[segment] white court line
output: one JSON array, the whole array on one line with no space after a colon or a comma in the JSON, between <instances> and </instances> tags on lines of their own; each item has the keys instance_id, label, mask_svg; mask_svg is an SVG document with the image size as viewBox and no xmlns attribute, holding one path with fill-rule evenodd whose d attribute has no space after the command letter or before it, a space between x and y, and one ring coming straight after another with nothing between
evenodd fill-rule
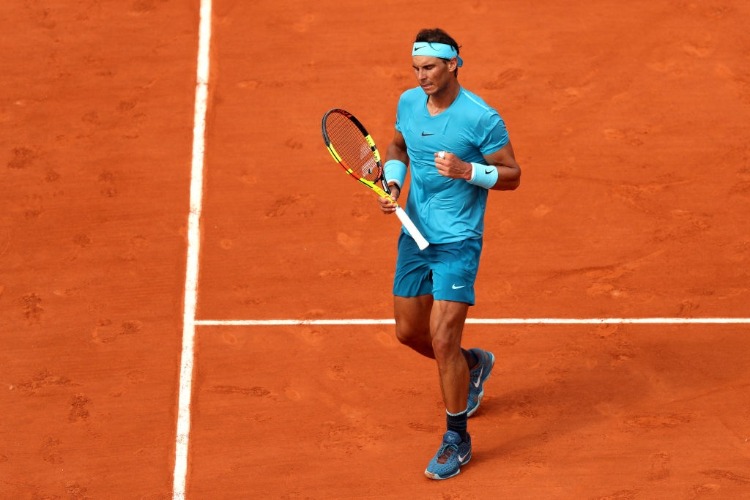
<instances>
[{"instance_id":1,"label":"white court line","mask_svg":"<svg viewBox=\"0 0 750 500\"><path fill-rule=\"evenodd\" d=\"M649 318L493 318L468 318L466 324L514 325L525 324L548 325L616 324L750 324L750 318L688 318L653 317ZM199 326L288 326L311 325L343 326L360 325L392 325L396 322L392 319L303 319L297 320L291 319L272 319L268 320L195 320L194 325Z\"/></svg>"},{"instance_id":2,"label":"white court line","mask_svg":"<svg viewBox=\"0 0 750 500\"><path fill-rule=\"evenodd\" d=\"M194 114L189 215L186 272L184 299L182 344L180 368L178 410L175 446L175 460L173 478L173 499L184 500L187 475L190 426L190 414L194 356L195 323L199 270L200 236L200 222L202 210L206 119L208 100L209 66L212 9L211 0L201 0Z\"/></svg>"}]
</instances>

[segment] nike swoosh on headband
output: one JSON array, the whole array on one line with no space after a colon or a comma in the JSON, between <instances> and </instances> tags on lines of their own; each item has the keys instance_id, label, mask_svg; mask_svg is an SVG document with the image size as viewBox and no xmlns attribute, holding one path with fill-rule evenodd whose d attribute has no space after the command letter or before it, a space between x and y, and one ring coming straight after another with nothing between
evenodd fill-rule
<instances>
[{"instance_id":1,"label":"nike swoosh on headband","mask_svg":"<svg viewBox=\"0 0 750 500\"><path fill-rule=\"evenodd\" d=\"M457 49L448 44L433 42L414 42L412 49L412 55L429 56L448 60L456 57L459 68L463 65L463 60L458 54Z\"/></svg>"}]
</instances>

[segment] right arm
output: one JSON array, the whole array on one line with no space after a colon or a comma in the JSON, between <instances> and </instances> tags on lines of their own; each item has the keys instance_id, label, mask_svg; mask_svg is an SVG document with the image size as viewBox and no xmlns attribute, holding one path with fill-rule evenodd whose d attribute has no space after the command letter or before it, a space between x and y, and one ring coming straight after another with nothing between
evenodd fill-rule
<instances>
[{"instance_id":1,"label":"right arm","mask_svg":"<svg viewBox=\"0 0 750 500\"><path fill-rule=\"evenodd\" d=\"M392 160L398 160L408 165L409 161L405 139L400 131L395 131L393 139L386 149L385 161ZM394 182L388 184L393 200L386 197L379 198L379 202L381 211L386 214L394 213L396 208L395 200L398 200L401 190L401 186Z\"/></svg>"}]
</instances>

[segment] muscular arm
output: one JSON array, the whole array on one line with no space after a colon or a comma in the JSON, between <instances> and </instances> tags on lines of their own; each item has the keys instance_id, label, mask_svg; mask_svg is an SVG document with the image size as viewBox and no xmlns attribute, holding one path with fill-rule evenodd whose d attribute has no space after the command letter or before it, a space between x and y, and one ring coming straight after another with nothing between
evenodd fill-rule
<instances>
[{"instance_id":1,"label":"muscular arm","mask_svg":"<svg viewBox=\"0 0 750 500\"><path fill-rule=\"evenodd\" d=\"M497 167L498 171L498 179L495 185L490 189L497 190L514 190L520 185L521 169L515 159L512 143L508 142L503 148L485 157L487 164ZM471 175L471 169L469 169L469 178Z\"/></svg>"},{"instance_id":2,"label":"muscular arm","mask_svg":"<svg viewBox=\"0 0 750 500\"><path fill-rule=\"evenodd\" d=\"M497 151L484 157L487 165L495 166L498 170L498 178L496 184L490 189L497 190L514 190L520 185L521 169L515 159L512 143L508 142L507 144ZM455 155L448 152L442 158L435 152L435 162L438 172L442 175L453 178L458 178L467 180L471 179L472 169L471 163L463 161Z\"/></svg>"},{"instance_id":3,"label":"muscular arm","mask_svg":"<svg viewBox=\"0 0 750 500\"><path fill-rule=\"evenodd\" d=\"M408 165L409 161L406 144L403 136L399 131L395 131L393 139L386 149L385 162L392 159L399 160ZM385 213L394 213L396 206L387 198L381 198L379 199L381 211ZM391 197L395 200L399 199L401 189L395 182L389 183L389 188L391 192Z\"/></svg>"},{"instance_id":4,"label":"muscular arm","mask_svg":"<svg viewBox=\"0 0 750 500\"><path fill-rule=\"evenodd\" d=\"M399 160L408 165L409 160L407 152L407 148L405 140L403 136L399 131L395 131L393 139L386 149L385 162L392 159Z\"/></svg>"}]
</instances>

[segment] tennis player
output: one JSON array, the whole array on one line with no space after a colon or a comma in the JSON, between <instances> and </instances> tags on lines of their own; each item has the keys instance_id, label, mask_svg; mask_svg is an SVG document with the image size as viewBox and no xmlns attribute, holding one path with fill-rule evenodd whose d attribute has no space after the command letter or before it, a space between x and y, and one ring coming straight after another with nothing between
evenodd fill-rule
<instances>
[{"instance_id":1,"label":"tennis player","mask_svg":"<svg viewBox=\"0 0 750 500\"><path fill-rule=\"evenodd\" d=\"M467 418L476 412L484 393L484 385L492 370L495 358L491 352L476 348L466 350L461 347L463 330L469 307L475 303L474 287L483 243L484 216L489 190L514 190L519 186L521 173L503 120L495 109L458 83L458 68L463 65L457 42L442 29L424 29L418 33L412 48L412 66L419 86L405 91L398 101L394 138L386 150L385 176L394 199L398 199L409 167L411 179L406 211L431 245L421 252L412 238L402 233L398 242L398 254L393 287L396 334L399 341L420 354L436 360L442 395L447 414L447 429L437 452L428 465L425 474L432 479L446 479L456 475L471 458L471 438L467 430ZM386 198L380 198L380 209L386 213L393 213L396 207Z\"/></svg>"}]
</instances>

